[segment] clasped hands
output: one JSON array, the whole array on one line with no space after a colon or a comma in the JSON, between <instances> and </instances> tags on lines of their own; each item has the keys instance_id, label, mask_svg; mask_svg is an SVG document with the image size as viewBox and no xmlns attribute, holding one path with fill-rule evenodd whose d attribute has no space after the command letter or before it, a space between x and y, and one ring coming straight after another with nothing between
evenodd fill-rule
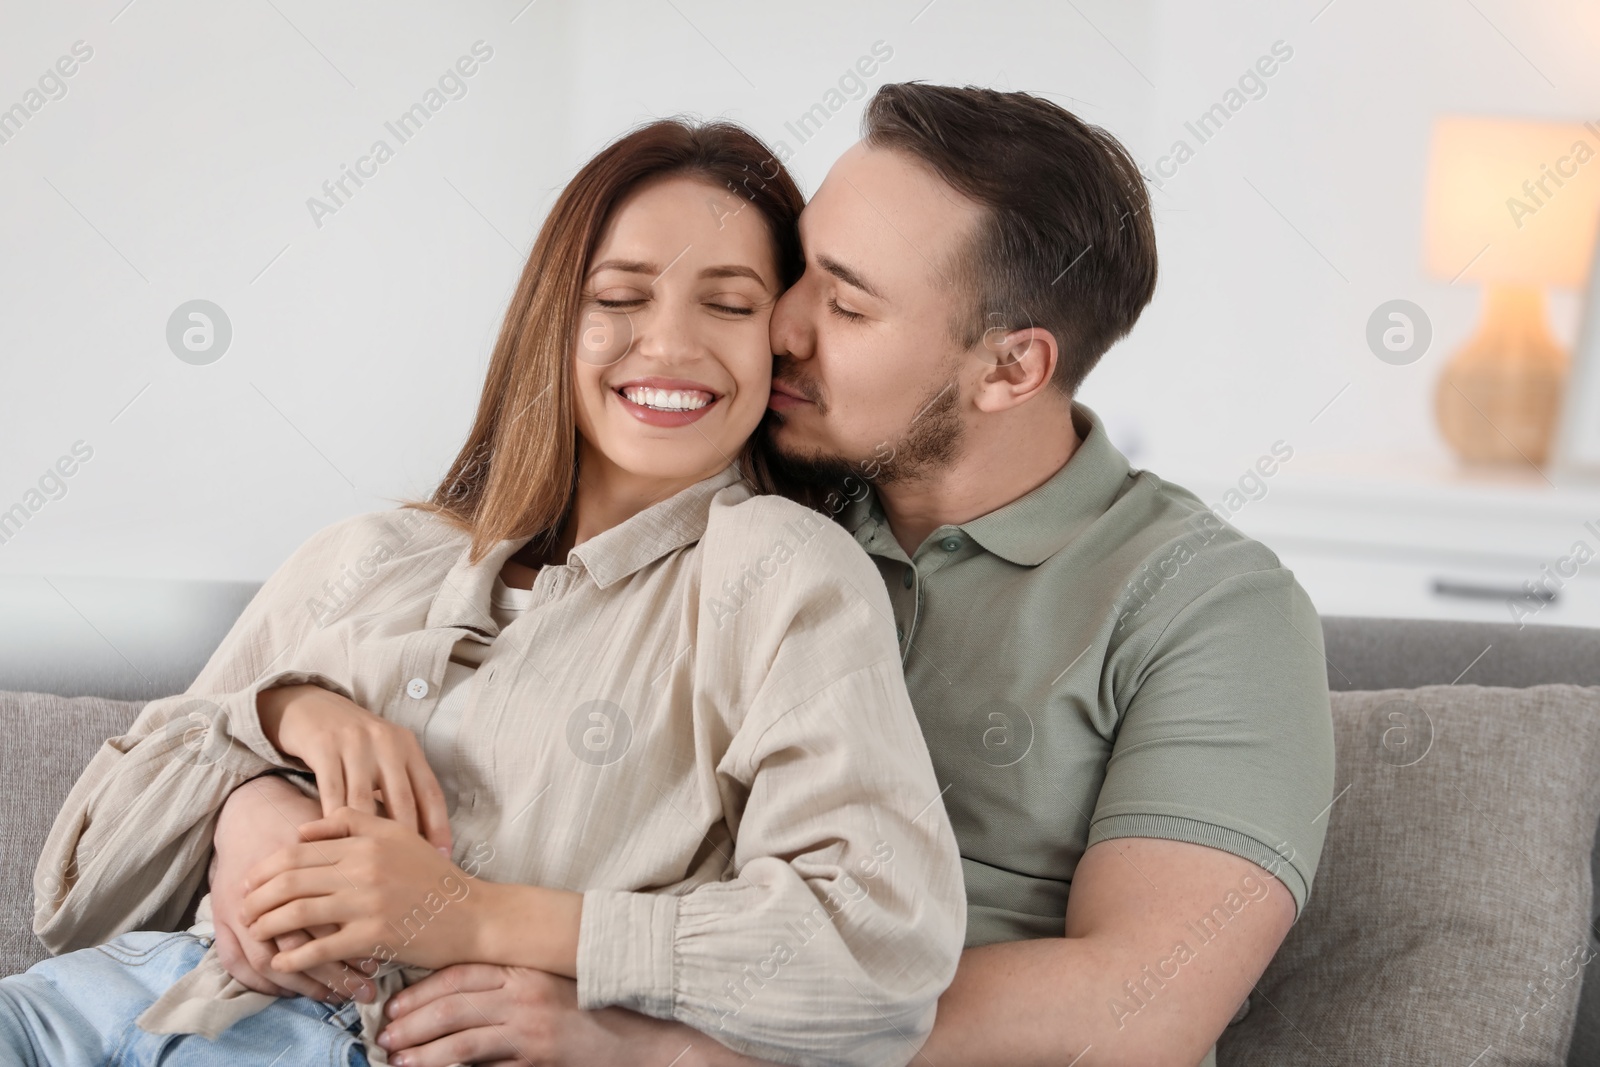
<instances>
[{"instance_id":1,"label":"clasped hands","mask_svg":"<svg viewBox=\"0 0 1600 1067\"><path fill-rule=\"evenodd\" d=\"M263 734L281 753L301 759L316 775L322 819L299 825L294 841L245 870L239 919L258 942L273 939L279 950L272 962L273 969L302 971L338 960L364 961L371 970L392 958L431 967L443 965L445 951L468 949L465 902L471 893L466 874L448 860L451 836L444 795L415 735L339 694L308 683L270 689L258 695L257 710ZM404 915L403 926L391 928L388 917ZM291 939L288 948L276 938Z\"/></svg>"},{"instance_id":2,"label":"clasped hands","mask_svg":"<svg viewBox=\"0 0 1600 1067\"><path fill-rule=\"evenodd\" d=\"M434 974L390 999L385 1011L393 1021L378 1038L395 1063L412 1067L441 1067L460 1062L530 1064L631 1062L622 1035L629 1034L633 1053L652 1035L640 1025L648 1021L619 1010L580 1011L574 980L536 968L474 962L492 957L479 943L486 935L489 891L496 885L476 879L449 860L450 833L443 795L412 734L335 693L310 685L268 690L257 700L263 732L278 750L300 759L317 774L319 800L311 799L280 777L269 776L244 784L227 800L217 827L212 883L218 955L230 974L250 988L284 997L298 993L323 1001L371 1000L376 992L369 976L389 958L436 969Z\"/></svg>"},{"instance_id":3,"label":"clasped hands","mask_svg":"<svg viewBox=\"0 0 1600 1067\"><path fill-rule=\"evenodd\" d=\"M481 925L475 912L482 884L466 873L420 835L397 822L346 806L329 816L298 827L302 842L284 847L251 866L244 875L239 921L254 939L263 942L297 932L337 927L272 956L271 965L277 971L303 971L321 964L356 960L369 972L393 959L433 969L466 959L481 958L476 942Z\"/></svg>"},{"instance_id":4,"label":"clasped hands","mask_svg":"<svg viewBox=\"0 0 1600 1067\"><path fill-rule=\"evenodd\" d=\"M268 880L254 870L281 850L317 842L317 865L328 866L336 852L343 855L362 832L346 815L341 822L330 822L342 808L376 818L380 803L391 820L387 830L405 830L411 838L448 854L451 838L443 795L413 734L344 697L313 684L266 689L257 696L256 707L262 732L279 752L298 758L316 774L319 797L312 799L275 774L244 783L226 800L216 826L211 877L213 918L220 961L233 977L252 990L279 996L299 994L325 1001L370 1000L376 992L368 977L377 966L358 967L367 953L380 950L377 942L351 954L349 963L328 961L302 968L280 969L272 961L288 952L324 957L326 949L304 952L309 944L343 932L338 924L315 922L260 939L247 929L266 909L257 909L246 921L242 902L247 889ZM273 876L306 867L306 853L302 848L291 862L286 856L274 860ZM346 893L339 900L315 906L346 912L350 903ZM354 888L347 871L340 881L344 891ZM282 902L283 881L269 898ZM310 839L300 832L301 825L313 826ZM330 844L334 837L347 840L339 849ZM296 873L288 882L304 882L306 875ZM426 952L435 935L430 933L421 947ZM399 845L399 838L391 833L387 845Z\"/></svg>"}]
</instances>

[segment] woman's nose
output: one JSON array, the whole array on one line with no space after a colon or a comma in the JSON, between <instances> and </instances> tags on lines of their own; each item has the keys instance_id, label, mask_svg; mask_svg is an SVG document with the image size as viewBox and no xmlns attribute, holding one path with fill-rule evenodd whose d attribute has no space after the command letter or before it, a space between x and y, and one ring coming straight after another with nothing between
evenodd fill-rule
<instances>
[{"instance_id":1,"label":"woman's nose","mask_svg":"<svg viewBox=\"0 0 1600 1067\"><path fill-rule=\"evenodd\" d=\"M692 313L686 309L662 302L644 316L635 316L634 329L640 354L660 359L681 359L692 358L698 354L700 346L692 324Z\"/></svg>"}]
</instances>

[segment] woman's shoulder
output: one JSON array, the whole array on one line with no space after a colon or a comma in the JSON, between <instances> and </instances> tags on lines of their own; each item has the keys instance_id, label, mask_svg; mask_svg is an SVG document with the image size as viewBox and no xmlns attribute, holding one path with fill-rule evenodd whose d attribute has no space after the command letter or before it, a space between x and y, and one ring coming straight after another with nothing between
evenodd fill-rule
<instances>
[{"instance_id":1,"label":"woman's shoulder","mask_svg":"<svg viewBox=\"0 0 1600 1067\"><path fill-rule=\"evenodd\" d=\"M403 506L354 514L337 519L314 532L296 550L294 557L306 563L314 559L326 560L332 557L354 564L359 560L371 556L394 557L466 542L469 535L448 523L437 514L421 509Z\"/></svg>"},{"instance_id":2,"label":"woman's shoulder","mask_svg":"<svg viewBox=\"0 0 1600 1067\"><path fill-rule=\"evenodd\" d=\"M858 670L879 670L903 689L893 611L885 585L870 557L846 530L825 514L780 496L752 494L747 487L730 486L714 496L700 545L697 657L702 671L730 681L716 683L740 694L733 703L764 693L788 707Z\"/></svg>"},{"instance_id":3,"label":"woman's shoulder","mask_svg":"<svg viewBox=\"0 0 1600 1067\"><path fill-rule=\"evenodd\" d=\"M780 495L754 493L741 483L721 490L712 498L701 546L708 579L714 571L723 573L712 585L715 589L726 576L758 579L761 586L794 592L824 584L846 584L866 594L873 586L886 597L874 564L848 531L824 514Z\"/></svg>"},{"instance_id":4,"label":"woman's shoulder","mask_svg":"<svg viewBox=\"0 0 1600 1067\"><path fill-rule=\"evenodd\" d=\"M841 554L851 559L866 559L865 554L849 533L825 514L781 495L753 493L746 485L738 484L721 489L711 500L705 537L720 549L762 550L783 541L796 548L802 546L813 547L820 553Z\"/></svg>"}]
</instances>

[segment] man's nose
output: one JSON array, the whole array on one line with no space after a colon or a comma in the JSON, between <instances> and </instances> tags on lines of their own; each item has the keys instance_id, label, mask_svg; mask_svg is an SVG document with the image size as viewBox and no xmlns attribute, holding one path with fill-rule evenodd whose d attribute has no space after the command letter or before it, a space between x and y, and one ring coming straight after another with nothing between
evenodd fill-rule
<instances>
[{"instance_id":1,"label":"man's nose","mask_svg":"<svg viewBox=\"0 0 1600 1067\"><path fill-rule=\"evenodd\" d=\"M814 332L807 317L808 306L805 301L801 283L796 283L778 299L769 322L770 343L774 354L798 360L810 358L813 353L813 342Z\"/></svg>"}]
</instances>

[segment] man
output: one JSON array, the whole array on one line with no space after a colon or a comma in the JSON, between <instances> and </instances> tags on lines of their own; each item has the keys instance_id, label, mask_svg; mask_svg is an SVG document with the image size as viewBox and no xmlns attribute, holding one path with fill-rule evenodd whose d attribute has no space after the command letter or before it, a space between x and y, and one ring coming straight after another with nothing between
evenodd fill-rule
<instances>
[{"instance_id":1,"label":"man","mask_svg":"<svg viewBox=\"0 0 1600 1067\"><path fill-rule=\"evenodd\" d=\"M839 159L801 219L807 269L771 319L777 367L769 430L785 466L825 488L818 497L874 558L891 593L908 682L963 854L969 910L967 949L926 1044L905 1058L932 1065L1214 1063L1214 1045L1305 905L1319 856L1332 788L1333 745L1319 620L1306 595L1268 550L1219 522L1194 495L1128 465L1073 394L1102 353L1131 328L1155 288L1156 256L1146 194L1133 161L1108 134L1029 94L903 84L883 86L866 109L864 139ZM669 1064L752 1062L684 1026L617 1011L579 1012L570 981L463 966L438 972L404 994L388 1033L409 1063L435 1065L488 1049L537 1062Z\"/></svg>"}]
</instances>

